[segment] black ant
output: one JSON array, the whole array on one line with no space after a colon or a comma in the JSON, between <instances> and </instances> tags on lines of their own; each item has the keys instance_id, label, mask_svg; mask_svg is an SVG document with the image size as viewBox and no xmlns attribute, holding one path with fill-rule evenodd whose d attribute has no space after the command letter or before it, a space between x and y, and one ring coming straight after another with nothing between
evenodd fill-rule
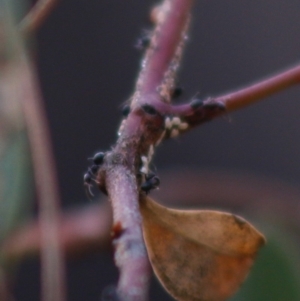
<instances>
[{"instance_id":1,"label":"black ant","mask_svg":"<svg viewBox=\"0 0 300 301\"><path fill-rule=\"evenodd\" d=\"M151 38L151 31L147 30L143 30L141 35L138 39L135 45L135 48L141 51L142 51L149 47L150 46Z\"/></svg>"},{"instance_id":2,"label":"black ant","mask_svg":"<svg viewBox=\"0 0 300 301\"><path fill-rule=\"evenodd\" d=\"M103 163L104 159L105 153L101 152L97 152L99 153L96 153L92 159L94 164L97 165L101 165Z\"/></svg>"},{"instance_id":3,"label":"black ant","mask_svg":"<svg viewBox=\"0 0 300 301\"><path fill-rule=\"evenodd\" d=\"M122 114L124 117L128 117L129 114L131 110L130 105L127 104L123 106L122 110Z\"/></svg>"},{"instance_id":4,"label":"black ant","mask_svg":"<svg viewBox=\"0 0 300 301\"><path fill-rule=\"evenodd\" d=\"M196 98L192 100L190 104L190 106L193 107L191 108L195 110L199 108L204 106L204 101L201 99Z\"/></svg>"},{"instance_id":5,"label":"black ant","mask_svg":"<svg viewBox=\"0 0 300 301\"><path fill-rule=\"evenodd\" d=\"M160 184L160 179L154 173L150 173L146 176L146 180L141 186L141 190L142 190L147 194L152 190L158 188Z\"/></svg>"},{"instance_id":6,"label":"black ant","mask_svg":"<svg viewBox=\"0 0 300 301\"><path fill-rule=\"evenodd\" d=\"M202 99L198 99L196 98L191 101L190 105L192 108L192 109L196 110L200 108L204 108L211 111L216 110L225 111L226 109L225 105L223 103L219 102L207 102L205 103Z\"/></svg>"},{"instance_id":7,"label":"black ant","mask_svg":"<svg viewBox=\"0 0 300 301\"><path fill-rule=\"evenodd\" d=\"M142 104L142 108L144 112L150 115L156 115L157 112L155 108L152 106L148 104L144 104L143 106Z\"/></svg>"},{"instance_id":8,"label":"black ant","mask_svg":"<svg viewBox=\"0 0 300 301\"><path fill-rule=\"evenodd\" d=\"M87 196L91 199L94 196L91 190L91 188L93 184L92 182L95 181L95 177L100 167L104 160L105 153L101 152L97 152L99 153L96 153L92 159L92 160L94 164L90 167L89 167L87 172L85 173L83 178L84 182L84 184Z\"/></svg>"},{"instance_id":9,"label":"black ant","mask_svg":"<svg viewBox=\"0 0 300 301\"><path fill-rule=\"evenodd\" d=\"M178 98L179 97L183 94L183 90L185 90L180 86L176 86L172 89L171 94L172 99Z\"/></svg>"}]
</instances>

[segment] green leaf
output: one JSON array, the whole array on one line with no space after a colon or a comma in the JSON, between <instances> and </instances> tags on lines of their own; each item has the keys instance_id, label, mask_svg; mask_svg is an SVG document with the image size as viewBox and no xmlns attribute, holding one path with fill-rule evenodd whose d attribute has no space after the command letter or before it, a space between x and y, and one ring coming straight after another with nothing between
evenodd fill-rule
<instances>
[{"instance_id":1,"label":"green leaf","mask_svg":"<svg viewBox=\"0 0 300 301\"><path fill-rule=\"evenodd\" d=\"M24 132L21 131L13 138L7 146L5 151L1 158L0 165L0 213L0 241L2 241L8 233L23 222L28 217L31 206L31 202L33 197L33 183L32 176L30 155L27 138Z\"/></svg>"},{"instance_id":2,"label":"green leaf","mask_svg":"<svg viewBox=\"0 0 300 301\"><path fill-rule=\"evenodd\" d=\"M300 301L300 270L299 247L293 238L292 234L277 225L275 226L272 225L272 230L263 231L267 239L267 244L259 253L256 261L252 269L248 278L241 288L239 292L232 298L229 300L236 301L281 301L285 300L290 301Z\"/></svg>"}]
</instances>

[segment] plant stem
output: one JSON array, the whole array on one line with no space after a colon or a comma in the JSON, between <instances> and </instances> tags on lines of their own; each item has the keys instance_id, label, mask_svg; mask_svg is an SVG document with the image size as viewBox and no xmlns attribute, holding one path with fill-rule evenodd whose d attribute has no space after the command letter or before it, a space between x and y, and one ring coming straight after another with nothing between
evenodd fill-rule
<instances>
[{"instance_id":1,"label":"plant stem","mask_svg":"<svg viewBox=\"0 0 300 301\"><path fill-rule=\"evenodd\" d=\"M120 129L120 136L113 150L106 154L104 167L98 174L98 182L103 183L112 203L114 224L113 229L113 242L115 249L115 261L120 270L120 276L117 291L120 301L144 301L148 299L148 289L151 270L143 239L141 224L141 215L139 209L139 182L137 176L140 172L141 157L148 155L161 135L164 118L160 113L152 109L156 103L169 102L171 90L183 48L192 0L165 0L162 5L156 8L155 19L156 26L153 33L150 45L143 60L142 67L136 86L131 105L131 112Z\"/></svg>"},{"instance_id":2,"label":"plant stem","mask_svg":"<svg viewBox=\"0 0 300 301\"><path fill-rule=\"evenodd\" d=\"M225 104L227 111L233 111L244 107L254 103L264 98L286 89L294 85L300 84L300 65L295 67L264 80L245 88L236 91L219 97L215 98L215 101L220 102Z\"/></svg>"},{"instance_id":3,"label":"plant stem","mask_svg":"<svg viewBox=\"0 0 300 301\"><path fill-rule=\"evenodd\" d=\"M27 62L23 62L21 65L20 77L21 87L23 95L23 107L31 149L37 194L39 202L39 220L41 227L41 255L42 275L41 279L42 287L42 301L65 301L65 268L61 245L58 238L60 217L60 210L59 205L60 201L56 173L49 132L44 109L42 104L36 79L33 73L33 67Z\"/></svg>"},{"instance_id":4,"label":"plant stem","mask_svg":"<svg viewBox=\"0 0 300 301\"><path fill-rule=\"evenodd\" d=\"M38 0L31 10L29 12L24 18L19 25L21 33L26 34L31 33L35 31L39 28L49 15L52 11L56 4L57 4L58 0Z\"/></svg>"}]
</instances>

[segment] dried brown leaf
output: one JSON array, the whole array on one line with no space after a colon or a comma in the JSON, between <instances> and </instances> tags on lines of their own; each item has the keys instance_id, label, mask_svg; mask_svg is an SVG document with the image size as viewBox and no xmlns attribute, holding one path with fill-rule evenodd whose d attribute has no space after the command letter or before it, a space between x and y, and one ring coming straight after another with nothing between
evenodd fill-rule
<instances>
[{"instance_id":1,"label":"dried brown leaf","mask_svg":"<svg viewBox=\"0 0 300 301\"><path fill-rule=\"evenodd\" d=\"M149 198L144 198L141 202L141 211L143 218L143 227L144 237L150 260L156 275L167 291L175 298L180 301L221 301L226 299L234 293L245 279L254 261L257 251L265 242L263 235L256 230L253 226L242 218L232 214L207 210L177 210L164 207L158 204Z\"/></svg>"}]
</instances>

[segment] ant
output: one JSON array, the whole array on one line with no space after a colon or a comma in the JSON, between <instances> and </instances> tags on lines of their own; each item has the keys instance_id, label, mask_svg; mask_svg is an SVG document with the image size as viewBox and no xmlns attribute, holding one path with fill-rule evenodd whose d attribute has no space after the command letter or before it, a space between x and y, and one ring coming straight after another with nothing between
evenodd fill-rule
<instances>
[{"instance_id":1,"label":"ant","mask_svg":"<svg viewBox=\"0 0 300 301\"><path fill-rule=\"evenodd\" d=\"M146 180L141 186L141 190L142 190L147 194L152 190L158 188L160 184L160 179L155 174L151 172L146 176Z\"/></svg>"},{"instance_id":2,"label":"ant","mask_svg":"<svg viewBox=\"0 0 300 301\"><path fill-rule=\"evenodd\" d=\"M137 50L143 51L150 46L151 38L151 31L149 30L144 29L142 32L141 36L138 39L135 45L134 45Z\"/></svg>"},{"instance_id":3,"label":"ant","mask_svg":"<svg viewBox=\"0 0 300 301\"><path fill-rule=\"evenodd\" d=\"M176 86L172 89L171 94L172 99L174 99L180 97L183 93L184 89L180 86Z\"/></svg>"},{"instance_id":4,"label":"ant","mask_svg":"<svg viewBox=\"0 0 300 301\"><path fill-rule=\"evenodd\" d=\"M125 118L128 117L129 114L131 110L130 105L127 104L123 106L122 110L122 114Z\"/></svg>"},{"instance_id":5,"label":"ant","mask_svg":"<svg viewBox=\"0 0 300 301\"><path fill-rule=\"evenodd\" d=\"M93 163L93 165L92 166L88 168L88 170L84 175L83 179L86 192L87 195L90 200L94 195L91 190L92 185L93 185L92 181L95 181L95 177L100 167L104 160L105 153L101 152L97 152L92 159Z\"/></svg>"}]
</instances>

